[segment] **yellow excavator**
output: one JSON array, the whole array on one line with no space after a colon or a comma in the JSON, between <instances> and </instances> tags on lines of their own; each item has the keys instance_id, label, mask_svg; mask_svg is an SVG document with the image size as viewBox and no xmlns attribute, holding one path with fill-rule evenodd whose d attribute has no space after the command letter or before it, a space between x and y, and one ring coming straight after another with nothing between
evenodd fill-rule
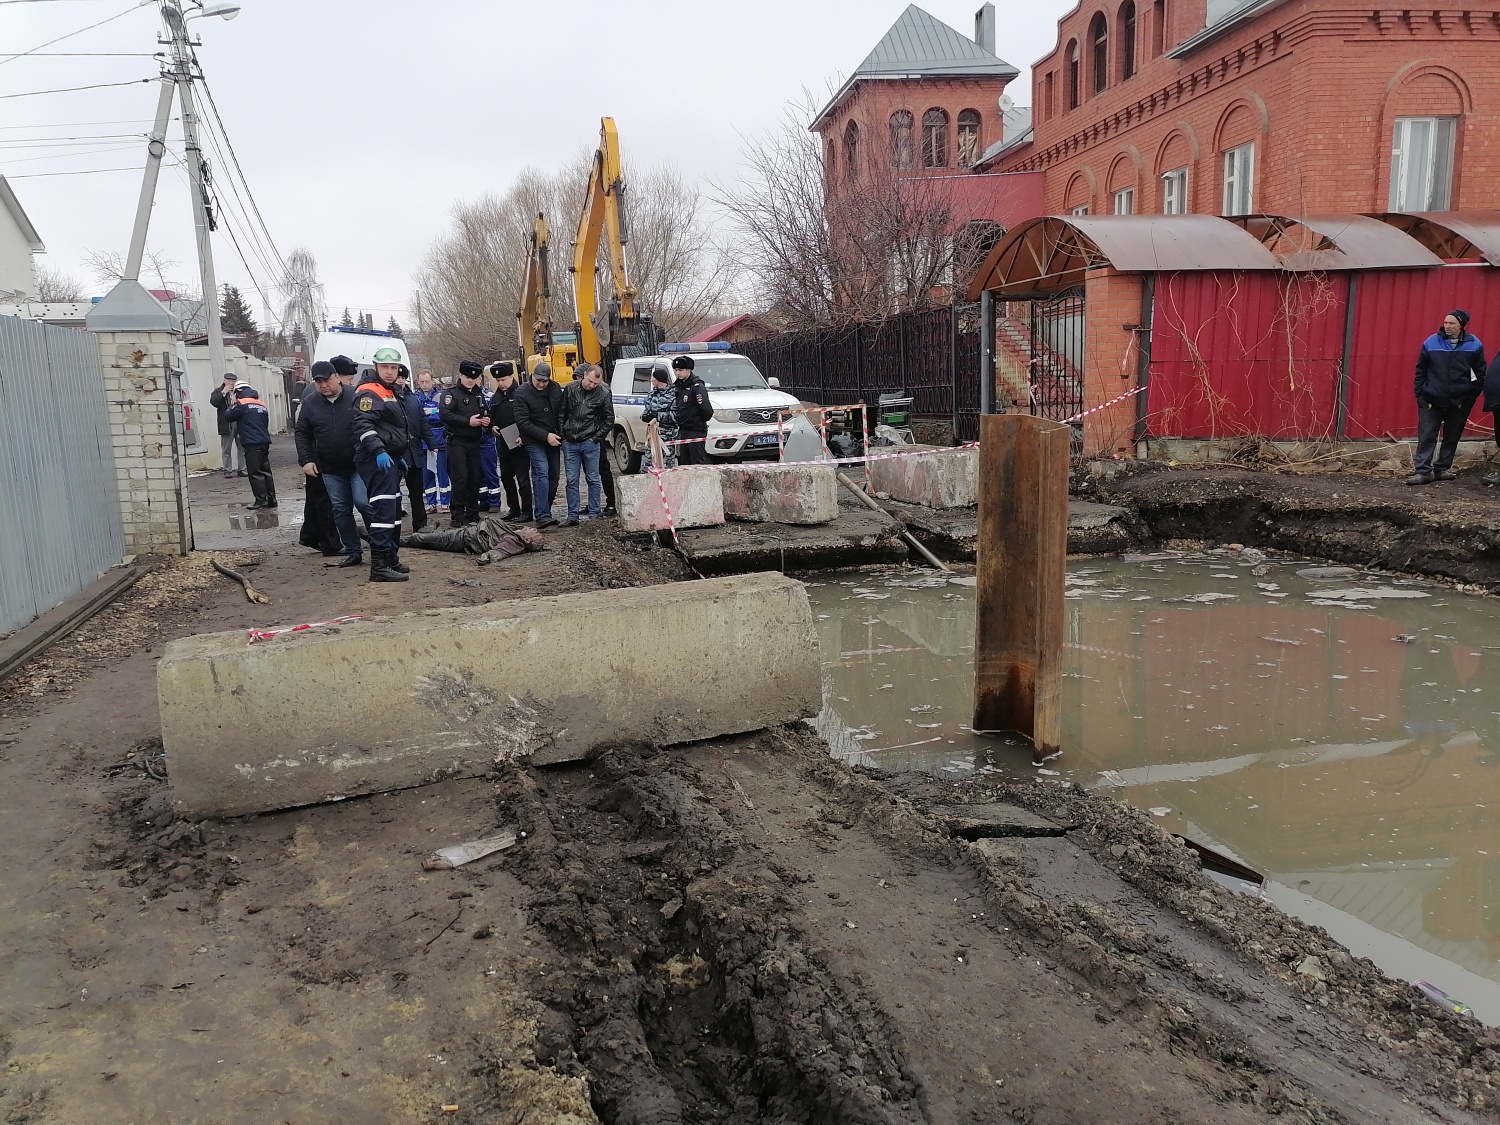
<instances>
[{"instance_id":1,"label":"yellow excavator","mask_svg":"<svg viewBox=\"0 0 1500 1125\"><path fill-rule=\"evenodd\" d=\"M624 202L626 187L622 173L618 133L613 118L601 118L600 145L594 156L574 246L572 273L577 321L574 328L583 360L604 366L607 381L616 358L655 353L658 340L651 316L637 310L637 293L629 281L625 250L629 237ZM599 250L606 238L611 288L606 306L601 310L598 306Z\"/></svg>"},{"instance_id":2,"label":"yellow excavator","mask_svg":"<svg viewBox=\"0 0 1500 1125\"><path fill-rule=\"evenodd\" d=\"M572 372L578 361L578 346L576 342L559 341L554 331L548 307L550 288L548 259L549 233L543 212L537 214L529 242L529 251L522 283L517 335L522 365L528 373L544 360L549 363L554 381L564 384L572 380Z\"/></svg>"}]
</instances>

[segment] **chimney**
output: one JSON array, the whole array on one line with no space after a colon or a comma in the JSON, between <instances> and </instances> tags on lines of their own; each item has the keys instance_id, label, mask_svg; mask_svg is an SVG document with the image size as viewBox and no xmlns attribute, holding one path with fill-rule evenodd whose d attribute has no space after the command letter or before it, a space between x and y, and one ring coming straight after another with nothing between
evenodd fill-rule
<instances>
[{"instance_id":1,"label":"chimney","mask_svg":"<svg viewBox=\"0 0 1500 1125\"><path fill-rule=\"evenodd\" d=\"M994 4L986 2L975 14L975 28L974 41L979 47L993 55L996 53L995 11Z\"/></svg>"}]
</instances>

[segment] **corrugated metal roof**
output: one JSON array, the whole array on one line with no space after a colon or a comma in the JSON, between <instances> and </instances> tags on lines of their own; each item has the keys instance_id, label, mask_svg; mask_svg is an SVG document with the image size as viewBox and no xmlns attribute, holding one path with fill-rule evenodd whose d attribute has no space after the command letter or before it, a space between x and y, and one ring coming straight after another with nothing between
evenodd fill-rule
<instances>
[{"instance_id":1,"label":"corrugated metal roof","mask_svg":"<svg viewBox=\"0 0 1500 1125\"><path fill-rule=\"evenodd\" d=\"M1283 269L1294 272L1305 271L1429 268L1442 266L1443 260L1415 239L1396 227L1365 215L1351 214L1332 214L1297 218L1278 215L1258 215L1235 217L1227 220L1247 229L1278 258Z\"/></svg>"},{"instance_id":2,"label":"corrugated metal roof","mask_svg":"<svg viewBox=\"0 0 1500 1125\"><path fill-rule=\"evenodd\" d=\"M908 7L815 119L810 128L815 131L861 80L885 80L913 77L991 77L1009 80L1020 74L1018 69L913 4Z\"/></svg>"},{"instance_id":3,"label":"corrugated metal roof","mask_svg":"<svg viewBox=\"0 0 1500 1125\"><path fill-rule=\"evenodd\" d=\"M897 75L983 75L1011 78L1019 73L1017 69L915 5L909 5L891 28L854 72L853 77Z\"/></svg>"},{"instance_id":4,"label":"corrugated metal roof","mask_svg":"<svg viewBox=\"0 0 1500 1125\"><path fill-rule=\"evenodd\" d=\"M1388 213L1373 216L1379 220L1403 231L1441 258L1481 260L1500 267L1500 210L1457 210L1436 212Z\"/></svg>"},{"instance_id":5,"label":"corrugated metal roof","mask_svg":"<svg viewBox=\"0 0 1500 1125\"><path fill-rule=\"evenodd\" d=\"M1281 268L1277 258L1246 230L1217 216L1189 213L1185 215L1051 216L1036 218L1015 227L1001 240L976 272L967 295L972 302L987 288L1004 297L1058 292L1081 283L1088 269L1110 267L1123 272L1226 270L1273 270Z\"/></svg>"}]
</instances>

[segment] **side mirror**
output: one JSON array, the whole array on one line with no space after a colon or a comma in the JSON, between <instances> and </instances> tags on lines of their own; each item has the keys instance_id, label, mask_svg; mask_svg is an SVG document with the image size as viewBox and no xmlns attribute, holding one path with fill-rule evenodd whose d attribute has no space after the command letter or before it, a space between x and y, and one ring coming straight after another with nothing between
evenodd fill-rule
<instances>
[{"instance_id":1,"label":"side mirror","mask_svg":"<svg viewBox=\"0 0 1500 1125\"><path fill-rule=\"evenodd\" d=\"M769 387L776 389L780 387L779 379L775 377L769 377L767 380Z\"/></svg>"}]
</instances>

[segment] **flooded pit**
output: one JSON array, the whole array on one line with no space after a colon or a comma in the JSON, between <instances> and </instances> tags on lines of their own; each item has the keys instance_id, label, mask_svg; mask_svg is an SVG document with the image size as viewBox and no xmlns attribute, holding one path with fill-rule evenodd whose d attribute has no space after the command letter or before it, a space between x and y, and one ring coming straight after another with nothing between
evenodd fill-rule
<instances>
[{"instance_id":1,"label":"flooded pit","mask_svg":"<svg viewBox=\"0 0 1500 1125\"><path fill-rule=\"evenodd\" d=\"M1163 827L1219 849L1267 875L1267 897L1405 980L1427 980L1468 1003L1485 1022L1500 1023L1500 702L1500 601L1459 594L1443 586L1300 561L1218 551L1078 560L1069 567L1064 660L1064 755L1037 771L1022 740L977 736L971 730L974 593L970 580L902 569L816 576L808 583L823 652L825 710L816 723L838 756L855 763L957 779L985 772L1070 780L1149 810Z\"/></svg>"}]
</instances>

